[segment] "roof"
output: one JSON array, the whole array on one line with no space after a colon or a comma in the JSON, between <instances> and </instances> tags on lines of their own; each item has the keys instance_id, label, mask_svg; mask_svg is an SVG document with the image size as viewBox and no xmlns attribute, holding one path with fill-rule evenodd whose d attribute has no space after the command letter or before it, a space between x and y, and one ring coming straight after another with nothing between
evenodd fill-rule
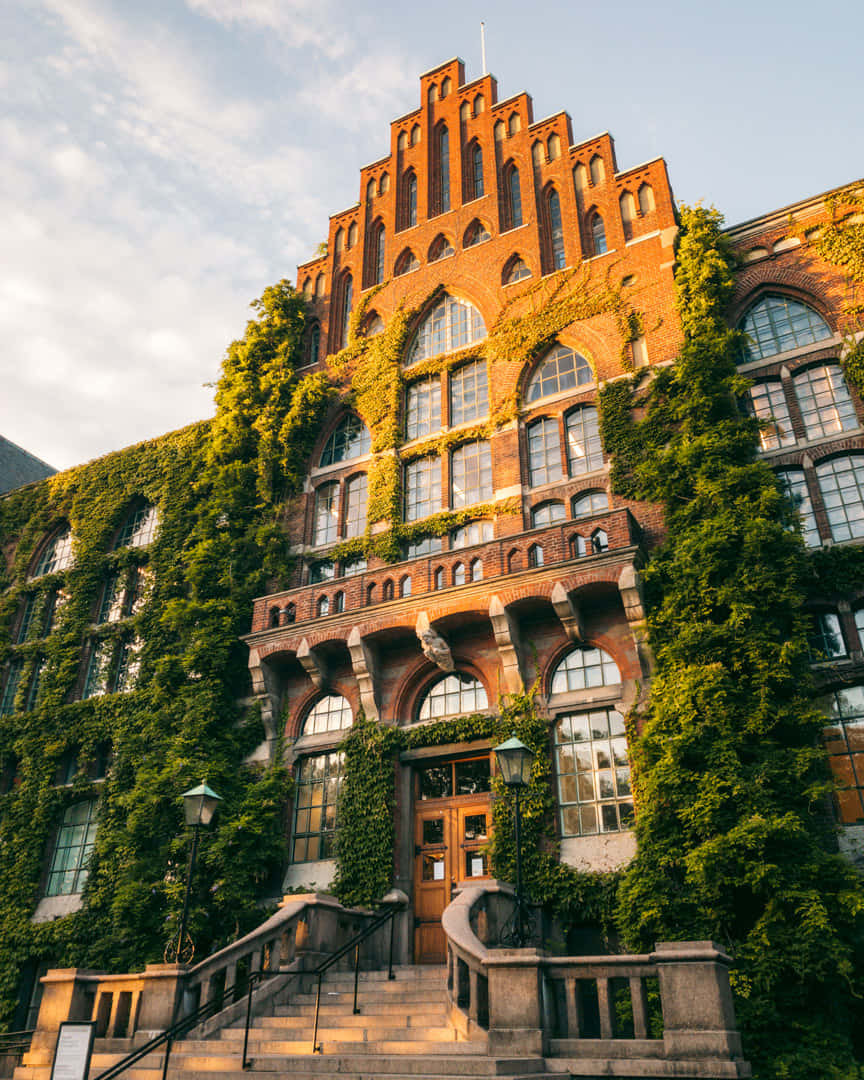
<instances>
[{"instance_id":1,"label":"roof","mask_svg":"<svg viewBox=\"0 0 864 1080\"><path fill-rule=\"evenodd\" d=\"M56 473L56 469L4 437L0 434L0 495L30 483L41 480Z\"/></svg>"}]
</instances>

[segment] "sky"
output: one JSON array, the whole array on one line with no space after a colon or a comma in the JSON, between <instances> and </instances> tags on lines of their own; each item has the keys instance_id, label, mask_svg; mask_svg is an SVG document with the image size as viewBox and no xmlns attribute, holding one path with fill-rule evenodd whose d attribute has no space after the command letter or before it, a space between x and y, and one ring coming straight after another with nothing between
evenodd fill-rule
<instances>
[{"instance_id":1,"label":"sky","mask_svg":"<svg viewBox=\"0 0 864 1080\"><path fill-rule=\"evenodd\" d=\"M364 0L4 0L0 22L0 433L60 469L213 415L213 387L226 346L243 333L251 301L310 257L326 234L329 215L358 201L360 168L389 150L389 122L419 105L419 74L458 54L470 80L482 75L479 25L486 22L487 63L503 99L524 90L533 95L535 120L564 109L571 114L576 142L609 129L622 170L663 155L678 201L716 204L731 225L864 176L863 41L864 5L858 0L826 0L817 11L797 0L748 0L591 3L438 0L430 5Z\"/></svg>"}]
</instances>

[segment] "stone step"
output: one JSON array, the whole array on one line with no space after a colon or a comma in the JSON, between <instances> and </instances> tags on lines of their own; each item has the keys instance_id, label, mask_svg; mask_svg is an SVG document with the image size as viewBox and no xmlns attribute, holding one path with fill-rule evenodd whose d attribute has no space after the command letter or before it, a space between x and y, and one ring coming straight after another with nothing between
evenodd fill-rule
<instances>
[{"instance_id":1,"label":"stone step","mask_svg":"<svg viewBox=\"0 0 864 1080\"><path fill-rule=\"evenodd\" d=\"M416 1004L433 1002L437 1004L447 1003L446 989L438 989L403 991L397 994L382 993L377 990L367 990L357 996L365 1004L387 1005L389 1007L396 1007L401 1004ZM321 1005L343 1002L353 1005L353 988L349 990L328 990L322 986ZM316 993L302 992L282 996L287 1005L315 1005ZM280 1003L276 1008L284 1007Z\"/></svg>"},{"instance_id":2,"label":"stone step","mask_svg":"<svg viewBox=\"0 0 864 1080\"><path fill-rule=\"evenodd\" d=\"M318 1026L318 1042L407 1042L456 1042L460 1040L455 1029L449 1027L409 1028L394 1027L388 1028L334 1028ZM257 1047L257 1051L269 1054L294 1053L292 1047L299 1041L311 1043L313 1030L311 1026L300 1031L265 1034L256 1030L250 1030L249 1045ZM222 1042L233 1046L242 1042L244 1032L240 1029L232 1039L224 1032Z\"/></svg>"},{"instance_id":3,"label":"stone step","mask_svg":"<svg viewBox=\"0 0 864 1080\"><path fill-rule=\"evenodd\" d=\"M353 1014L349 1008L347 1012L338 1012L331 1008L325 1010L322 1006L321 1019L327 1018L328 1026L333 1026L337 1017L339 1027L385 1027L397 1025L412 1028L446 1026L448 1022L449 1010L445 1008L420 1012L403 1012L397 1013L391 1009L383 1009L379 1012L370 1012L364 1009L358 1014ZM260 1016L253 1019L252 1028L259 1032L263 1030L310 1029L314 1018L314 1008L303 1007L303 1013L287 1015ZM233 1038L237 1034L238 1028L226 1028L221 1031L227 1038Z\"/></svg>"}]
</instances>

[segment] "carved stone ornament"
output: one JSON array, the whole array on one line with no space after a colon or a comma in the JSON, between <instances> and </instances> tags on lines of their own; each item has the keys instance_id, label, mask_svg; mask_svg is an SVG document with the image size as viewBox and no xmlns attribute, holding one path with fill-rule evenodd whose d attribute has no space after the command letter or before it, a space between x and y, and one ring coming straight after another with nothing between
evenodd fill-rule
<instances>
[{"instance_id":1,"label":"carved stone ornament","mask_svg":"<svg viewBox=\"0 0 864 1080\"><path fill-rule=\"evenodd\" d=\"M446 672L451 672L455 669L449 645L439 634L430 627L420 630L418 635L424 655L441 669Z\"/></svg>"}]
</instances>

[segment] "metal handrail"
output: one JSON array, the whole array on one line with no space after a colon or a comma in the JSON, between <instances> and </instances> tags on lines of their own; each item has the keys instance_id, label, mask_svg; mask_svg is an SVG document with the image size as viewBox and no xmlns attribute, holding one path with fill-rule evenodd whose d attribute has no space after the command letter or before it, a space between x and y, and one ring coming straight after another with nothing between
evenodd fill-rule
<instances>
[{"instance_id":1,"label":"metal handrail","mask_svg":"<svg viewBox=\"0 0 864 1080\"><path fill-rule=\"evenodd\" d=\"M248 1036L251 1014L252 992L255 984L275 977L281 973L277 971L256 971L248 974L243 981L225 989L221 993L139 1047L98 1076L95 1080L113 1080L154 1050L166 1044L165 1060L163 1064L163 1077L167 1072L168 1062L174 1040L186 1033L203 1021L217 1014L226 1006L226 999L231 998L231 1005L238 1000L237 989L242 986L247 995L246 1026L244 1037L242 1069L247 1069Z\"/></svg>"},{"instance_id":2,"label":"metal handrail","mask_svg":"<svg viewBox=\"0 0 864 1080\"><path fill-rule=\"evenodd\" d=\"M23 1030L3 1033L0 1033L0 1055L4 1055L28 1050L35 1030Z\"/></svg>"},{"instance_id":3,"label":"metal handrail","mask_svg":"<svg viewBox=\"0 0 864 1080\"><path fill-rule=\"evenodd\" d=\"M323 974L330 968L353 950L354 954L354 981L353 1014L358 1014L359 1010L357 1005L358 991L360 944L390 921L390 932L388 966L388 980L394 980L393 956L395 917L399 908L395 905L389 907L353 938L313 970L311 974L318 976L312 1045L313 1053L323 1053L322 1047L318 1042L319 1015Z\"/></svg>"}]
</instances>

